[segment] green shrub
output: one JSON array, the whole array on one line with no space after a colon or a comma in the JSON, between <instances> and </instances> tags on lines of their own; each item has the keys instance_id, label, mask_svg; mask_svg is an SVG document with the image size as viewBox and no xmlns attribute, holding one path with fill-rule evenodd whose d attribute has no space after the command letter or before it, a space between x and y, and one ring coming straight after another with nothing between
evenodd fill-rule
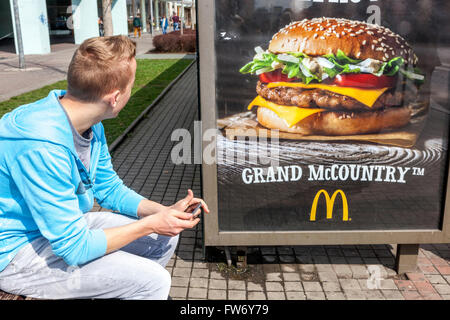
<instances>
[{"instance_id":1,"label":"green shrub","mask_svg":"<svg viewBox=\"0 0 450 320\"><path fill-rule=\"evenodd\" d=\"M185 29L182 36L180 31L174 31L164 35L158 35L153 38L153 44L156 52L196 52L196 31L189 29Z\"/></svg>"}]
</instances>

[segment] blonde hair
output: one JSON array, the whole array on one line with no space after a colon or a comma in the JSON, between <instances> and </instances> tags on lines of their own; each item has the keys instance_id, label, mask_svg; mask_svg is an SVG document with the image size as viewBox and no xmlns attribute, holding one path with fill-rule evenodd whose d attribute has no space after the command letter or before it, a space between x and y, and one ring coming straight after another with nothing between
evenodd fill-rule
<instances>
[{"instance_id":1,"label":"blonde hair","mask_svg":"<svg viewBox=\"0 0 450 320\"><path fill-rule=\"evenodd\" d=\"M94 102L98 101L105 95L112 92L117 89L124 91L131 80L132 72L129 62L136 56L136 43L125 36L121 35L120 36L98 37L85 40L75 52L69 66L67 79L68 83L68 93L77 99L84 102Z\"/></svg>"}]
</instances>

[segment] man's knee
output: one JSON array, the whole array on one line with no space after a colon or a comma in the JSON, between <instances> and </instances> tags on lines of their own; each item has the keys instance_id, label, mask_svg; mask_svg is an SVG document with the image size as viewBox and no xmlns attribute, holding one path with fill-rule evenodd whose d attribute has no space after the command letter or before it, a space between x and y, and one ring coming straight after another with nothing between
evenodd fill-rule
<instances>
[{"instance_id":1,"label":"man's knee","mask_svg":"<svg viewBox=\"0 0 450 320\"><path fill-rule=\"evenodd\" d=\"M169 272L165 269L161 267L156 274L152 274L142 287L136 294L134 298L136 299L151 300L166 300L169 294L171 286L171 276Z\"/></svg>"},{"instance_id":2,"label":"man's knee","mask_svg":"<svg viewBox=\"0 0 450 320\"><path fill-rule=\"evenodd\" d=\"M120 250L109 254L80 268L80 274L84 280L82 286L89 297L115 298L124 299L143 299L147 300L154 299L167 299L171 284L171 277L168 271L162 266L156 262L149 259ZM93 278L98 281L92 281Z\"/></svg>"},{"instance_id":3,"label":"man's knee","mask_svg":"<svg viewBox=\"0 0 450 320\"><path fill-rule=\"evenodd\" d=\"M123 299L144 300L166 300L168 296L171 286L171 275L164 267L157 263L148 259L132 255L127 255L130 259L126 263L122 263L120 268L117 268L115 274L116 284L121 284L122 288L117 289L122 292L118 297Z\"/></svg>"},{"instance_id":4,"label":"man's knee","mask_svg":"<svg viewBox=\"0 0 450 320\"><path fill-rule=\"evenodd\" d=\"M165 269L163 269L163 273L162 271L160 275L161 277L161 289L167 291L167 295L170 290L171 286L171 276L169 272Z\"/></svg>"}]
</instances>

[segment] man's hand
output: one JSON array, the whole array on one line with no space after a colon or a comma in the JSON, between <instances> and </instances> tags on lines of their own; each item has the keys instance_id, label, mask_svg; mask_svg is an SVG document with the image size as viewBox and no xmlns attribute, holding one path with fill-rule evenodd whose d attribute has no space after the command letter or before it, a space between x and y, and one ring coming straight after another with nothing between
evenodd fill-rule
<instances>
[{"instance_id":1,"label":"man's hand","mask_svg":"<svg viewBox=\"0 0 450 320\"><path fill-rule=\"evenodd\" d=\"M149 230L152 230L152 233L156 233L161 235L172 236L176 236L181 232L186 229L195 227L199 223L200 219L192 216L192 213L184 212L170 208L168 208L155 214L146 217L140 220L140 222L148 226Z\"/></svg>"},{"instance_id":2,"label":"man's hand","mask_svg":"<svg viewBox=\"0 0 450 320\"><path fill-rule=\"evenodd\" d=\"M138 215L142 219L124 226L113 228L104 229L107 240L107 251L108 253L119 249L131 242L143 236L153 233L169 236L175 236L186 229L195 227L201 220L197 217L200 213L193 215L191 214L195 207L200 203L205 212L209 213L208 207L202 199L194 198L193 192L189 189L186 197L169 207L162 205L150 200L144 199L139 203L138 210Z\"/></svg>"},{"instance_id":3,"label":"man's hand","mask_svg":"<svg viewBox=\"0 0 450 320\"><path fill-rule=\"evenodd\" d=\"M174 209L182 212L186 212L191 213L194 209L197 204L200 203L202 204L202 207L206 213L210 213L208 207L203 200L198 198L194 198L194 194L193 194L192 190L188 189L188 193L186 197L169 207L163 205L153 201L146 199L144 199L139 203L137 213L139 217L144 217L155 214L159 212L164 211L168 208Z\"/></svg>"},{"instance_id":4,"label":"man's hand","mask_svg":"<svg viewBox=\"0 0 450 320\"><path fill-rule=\"evenodd\" d=\"M109 253L119 249L140 237L155 233L168 236L175 236L186 229L195 227L199 223L200 219L193 216L191 213L179 211L168 207L164 207L161 210L153 214L146 216L135 222L119 227L104 229L105 234L107 241L107 253Z\"/></svg>"},{"instance_id":5,"label":"man's hand","mask_svg":"<svg viewBox=\"0 0 450 320\"><path fill-rule=\"evenodd\" d=\"M199 198L195 198L193 193L191 189L188 189L188 193L186 197L184 199L180 200L170 207L171 208L180 211L191 213L194 209L198 203L201 203L201 206L206 213L209 213L209 209L207 205L203 200Z\"/></svg>"}]
</instances>

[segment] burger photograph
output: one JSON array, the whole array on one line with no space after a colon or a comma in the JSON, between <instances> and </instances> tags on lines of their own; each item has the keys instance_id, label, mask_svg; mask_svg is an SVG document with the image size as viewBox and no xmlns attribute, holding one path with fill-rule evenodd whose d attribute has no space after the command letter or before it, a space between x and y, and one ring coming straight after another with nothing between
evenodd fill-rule
<instances>
[{"instance_id":1,"label":"burger photograph","mask_svg":"<svg viewBox=\"0 0 450 320\"><path fill-rule=\"evenodd\" d=\"M381 132L406 126L411 120L411 103L416 100L418 90L425 80L425 76L417 68L418 58L406 40L385 27L354 20L331 18L314 18L290 23L273 36L266 51L256 46L253 60L241 68L240 72L244 74L250 73L258 77L256 91L258 95L248 106L248 110L257 109L257 121L266 128L305 135L354 135Z\"/></svg>"},{"instance_id":2,"label":"burger photograph","mask_svg":"<svg viewBox=\"0 0 450 320\"><path fill-rule=\"evenodd\" d=\"M450 5L438 0L318 1L278 0L215 0L214 75L214 106L207 106L215 116L210 125L214 126L217 166L219 229L225 231L388 230L439 229L442 219L443 190L448 173L450 116L450 35L446 13Z\"/></svg>"}]
</instances>

